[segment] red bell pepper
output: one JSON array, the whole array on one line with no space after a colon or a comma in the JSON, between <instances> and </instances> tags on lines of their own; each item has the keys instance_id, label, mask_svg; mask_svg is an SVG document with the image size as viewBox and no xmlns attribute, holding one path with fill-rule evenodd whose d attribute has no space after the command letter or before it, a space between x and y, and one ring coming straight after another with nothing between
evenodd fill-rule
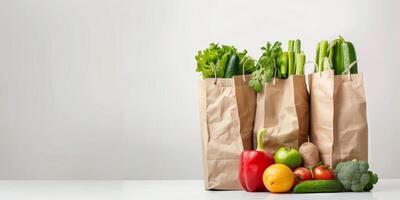
<instances>
[{"instance_id":1,"label":"red bell pepper","mask_svg":"<svg viewBox=\"0 0 400 200\"><path fill-rule=\"evenodd\" d=\"M264 172L267 167L274 163L273 155L264 151L263 144L263 137L266 132L265 128L259 130L257 137L257 141L258 145L256 150L245 150L241 152L240 159L240 171L239 176L241 185L246 191L250 192L261 191L265 191L266 189L263 183L262 177Z\"/></svg>"}]
</instances>

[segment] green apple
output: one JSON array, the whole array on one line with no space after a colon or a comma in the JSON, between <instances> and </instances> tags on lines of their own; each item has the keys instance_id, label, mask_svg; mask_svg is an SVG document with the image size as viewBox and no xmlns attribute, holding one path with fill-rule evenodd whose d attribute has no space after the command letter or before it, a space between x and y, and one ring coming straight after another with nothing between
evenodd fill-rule
<instances>
[{"instance_id":1,"label":"green apple","mask_svg":"<svg viewBox=\"0 0 400 200\"><path fill-rule=\"evenodd\" d=\"M302 164L302 159L301 155L298 150L294 148L284 147L280 147L276 153L275 152L274 159L275 163L279 163L284 164L291 168L292 169L294 169L298 167Z\"/></svg>"}]
</instances>

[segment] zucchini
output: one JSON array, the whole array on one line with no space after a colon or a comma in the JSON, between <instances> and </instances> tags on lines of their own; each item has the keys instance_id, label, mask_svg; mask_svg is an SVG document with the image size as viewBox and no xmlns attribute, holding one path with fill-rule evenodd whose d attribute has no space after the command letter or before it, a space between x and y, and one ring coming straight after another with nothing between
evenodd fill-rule
<instances>
[{"instance_id":1,"label":"zucchini","mask_svg":"<svg viewBox=\"0 0 400 200\"><path fill-rule=\"evenodd\" d=\"M345 69L343 61L343 56L342 45L342 41L338 41L337 43L337 47L335 48L334 59L332 60L333 62L334 70L336 75L341 75Z\"/></svg>"},{"instance_id":2,"label":"zucchini","mask_svg":"<svg viewBox=\"0 0 400 200\"><path fill-rule=\"evenodd\" d=\"M339 45L337 45L340 41L337 39L333 41L329 44L328 53L328 57L332 63L334 59L335 58L335 54L337 50L337 46Z\"/></svg>"},{"instance_id":3,"label":"zucchini","mask_svg":"<svg viewBox=\"0 0 400 200\"><path fill-rule=\"evenodd\" d=\"M340 37L343 41L342 46L343 58L343 64L346 70L348 69L349 65L355 61L356 61L356 53L353 44L350 42L344 41L345 40L341 37ZM356 63L350 70L351 75L352 74L357 74L358 72L358 68Z\"/></svg>"},{"instance_id":4,"label":"zucchini","mask_svg":"<svg viewBox=\"0 0 400 200\"><path fill-rule=\"evenodd\" d=\"M224 77L227 78L231 78L236 75L238 74L239 70L239 58L237 54L232 54L229 59L228 63L226 67Z\"/></svg>"},{"instance_id":5,"label":"zucchini","mask_svg":"<svg viewBox=\"0 0 400 200\"><path fill-rule=\"evenodd\" d=\"M333 63L334 68L336 76L337 75L341 75L344 71L348 69L349 65L357 59L355 50L353 44L350 42L345 41L340 35L339 37L340 39L338 40L334 56ZM352 74L357 74L358 72L358 68L356 63L350 70L351 75Z\"/></svg>"},{"instance_id":6,"label":"zucchini","mask_svg":"<svg viewBox=\"0 0 400 200\"><path fill-rule=\"evenodd\" d=\"M288 52L283 52L281 56L279 58L279 62L278 62L280 69L280 73L282 78L287 78L288 76L287 77L288 65Z\"/></svg>"},{"instance_id":7,"label":"zucchini","mask_svg":"<svg viewBox=\"0 0 400 200\"><path fill-rule=\"evenodd\" d=\"M336 180L307 180L309 181L304 181L295 186L294 191L293 189L294 193L312 193L331 192L339 192L343 190L343 187L340 181Z\"/></svg>"}]
</instances>

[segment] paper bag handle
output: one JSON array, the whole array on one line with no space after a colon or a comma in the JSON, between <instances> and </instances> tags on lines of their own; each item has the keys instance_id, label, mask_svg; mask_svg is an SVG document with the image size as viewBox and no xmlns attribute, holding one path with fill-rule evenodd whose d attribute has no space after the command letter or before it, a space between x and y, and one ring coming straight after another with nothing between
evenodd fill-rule
<instances>
[{"instance_id":1,"label":"paper bag handle","mask_svg":"<svg viewBox=\"0 0 400 200\"><path fill-rule=\"evenodd\" d=\"M278 71L280 74L280 69L278 67L274 66L275 70L274 71L273 81L272 82L274 87L275 85L277 73Z\"/></svg>"},{"instance_id":2,"label":"paper bag handle","mask_svg":"<svg viewBox=\"0 0 400 200\"><path fill-rule=\"evenodd\" d=\"M244 82L246 81L245 76L245 72L244 68L246 63L248 60L252 60L255 61L255 59L247 57L244 62L242 68L242 78ZM217 78L216 69L214 65L211 66L213 66L214 76L215 79L214 84L218 83L217 82ZM256 65L260 65L258 61L256 61Z\"/></svg>"},{"instance_id":3,"label":"paper bag handle","mask_svg":"<svg viewBox=\"0 0 400 200\"><path fill-rule=\"evenodd\" d=\"M248 60L252 60L255 61L255 65L257 66L258 64L261 68L262 67L259 62L260 61L257 61L254 59L250 57L247 57L244 62L242 68L242 78L245 83L245 72L244 67L246 63Z\"/></svg>"},{"instance_id":4,"label":"paper bag handle","mask_svg":"<svg viewBox=\"0 0 400 200\"><path fill-rule=\"evenodd\" d=\"M214 85L216 85L217 81L217 77L216 68L214 64L212 64L212 68L214 72L214 79L215 77L214 81Z\"/></svg>"},{"instance_id":5,"label":"paper bag handle","mask_svg":"<svg viewBox=\"0 0 400 200\"><path fill-rule=\"evenodd\" d=\"M318 64L316 62L312 61L308 60L310 61L306 61L304 65L305 66L309 64L313 64L314 66L314 70L315 72L318 67ZM307 85L306 83L306 85L309 92L310 92L310 83L308 79L306 78ZM320 75L321 77L321 72L319 73Z\"/></svg>"},{"instance_id":6,"label":"paper bag handle","mask_svg":"<svg viewBox=\"0 0 400 200\"><path fill-rule=\"evenodd\" d=\"M314 66L314 71L317 71L315 70L319 68L319 67L317 63L313 61L309 60L310 61L306 61L304 65L305 66L308 64L313 64ZM321 72L319 72L319 73L321 77Z\"/></svg>"},{"instance_id":7,"label":"paper bag handle","mask_svg":"<svg viewBox=\"0 0 400 200\"><path fill-rule=\"evenodd\" d=\"M351 64L350 63L347 69L342 72L342 75L346 73L347 72L349 79L350 80L352 80L351 77L350 69L354 66L355 66L356 63L357 65L358 60L353 61Z\"/></svg>"},{"instance_id":8,"label":"paper bag handle","mask_svg":"<svg viewBox=\"0 0 400 200\"><path fill-rule=\"evenodd\" d=\"M318 71L316 70L319 69L319 66L316 62L312 61L307 61L305 64L305 65L310 64L314 64L314 72ZM334 68L333 67L333 66L329 59L327 58L329 57L327 57L322 58L325 59L322 61L328 60L329 66L330 64L330 69ZM324 72L324 69L322 69L322 71L317 72L319 73L319 77L321 77L322 73L323 70Z\"/></svg>"},{"instance_id":9,"label":"paper bag handle","mask_svg":"<svg viewBox=\"0 0 400 200\"><path fill-rule=\"evenodd\" d=\"M255 61L255 59L248 57L247 56L244 62L243 61L242 72L242 76L243 82L247 81L245 79L245 67L244 69L246 62L247 64L247 61L251 60ZM257 66L258 62L258 60L256 63Z\"/></svg>"}]
</instances>

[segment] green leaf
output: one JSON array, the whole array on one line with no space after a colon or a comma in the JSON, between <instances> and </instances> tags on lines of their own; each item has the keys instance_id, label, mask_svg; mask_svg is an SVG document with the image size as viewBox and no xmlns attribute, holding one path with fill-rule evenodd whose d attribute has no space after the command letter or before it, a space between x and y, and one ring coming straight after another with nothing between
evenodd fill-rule
<instances>
[{"instance_id":1,"label":"green leaf","mask_svg":"<svg viewBox=\"0 0 400 200\"><path fill-rule=\"evenodd\" d=\"M253 68L255 69L252 74L252 79L249 84L256 92L261 92L262 90L262 84L270 82L273 78L275 74L275 69L279 68L278 67L276 61L278 58L282 53L281 43L277 41L272 46L270 42L269 42L263 47L261 48L262 52L262 56L260 57L258 61L259 65L257 65Z\"/></svg>"},{"instance_id":2,"label":"green leaf","mask_svg":"<svg viewBox=\"0 0 400 200\"><path fill-rule=\"evenodd\" d=\"M197 56L196 54L195 58L197 62L197 66L196 70L197 72L201 72L203 76L203 78L211 78L215 77L215 72L217 75L217 77L223 77L224 75L225 69L229 56L233 53L237 51L235 47L231 46L223 45L221 47L217 44L215 43L211 43L208 48L202 51L198 51Z\"/></svg>"}]
</instances>

